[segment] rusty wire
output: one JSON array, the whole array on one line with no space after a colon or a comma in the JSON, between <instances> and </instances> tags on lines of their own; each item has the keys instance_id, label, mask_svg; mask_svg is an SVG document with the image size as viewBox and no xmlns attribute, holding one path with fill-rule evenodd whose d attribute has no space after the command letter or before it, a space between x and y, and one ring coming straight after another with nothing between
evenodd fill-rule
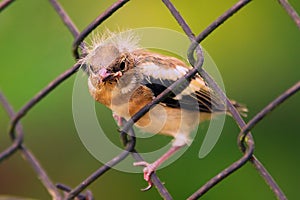
<instances>
[{"instance_id":1,"label":"rusty wire","mask_svg":"<svg viewBox=\"0 0 300 200\"><path fill-rule=\"evenodd\" d=\"M4 1L0 2L0 12L3 10L12 3L15 1L13 0L2 0Z\"/></svg>"},{"instance_id":2,"label":"rusty wire","mask_svg":"<svg viewBox=\"0 0 300 200\"><path fill-rule=\"evenodd\" d=\"M80 63L76 63L70 68L61 74L38 93L15 114L11 106L0 91L0 102L8 114L11 120L8 132L12 140L12 144L0 153L0 162L12 156L16 151L20 151L27 161L34 169L38 178L39 178L51 197L54 199L72 199L76 197L79 199L92 199L94 198L91 192L87 191L85 195L81 193L85 189L113 166L120 162L131 154L138 162L143 160L135 148L135 135L132 127L135 122L151 109L152 106L158 103L186 79L190 79L198 72L212 88L226 103L230 112L241 130L238 136L238 144L243 154L241 158L222 171L202 186L193 194L188 199L196 199L200 197L225 178L243 166L248 162L252 163L259 173L270 187L278 199L286 199L286 197L280 188L257 158L253 155L254 147L254 141L250 130L272 110L294 94L300 90L300 82L295 83L292 87L288 89L263 109L246 124L237 111L217 84L207 72L202 68L203 62L203 57L201 48L198 44L202 42L206 37L227 20L251 2L250 0L240 0L228 10L214 21L196 37L195 35L170 0L162 0L165 5L186 34L192 41L190 47L187 52L189 61L194 68L160 94L150 103L144 107L128 121L120 132L124 145L124 151L99 168L74 188L61 184L55 185L32 153L25 145L23 141L24 132L20 121L37 103L43 99L59 85L79 70ZM84 39L98 26L128 2L128 0L119 0L102 13L80 33L77 28L67 13L56 0L49 0L51 4L66 26L75 39L72 48L74 57L76 60L85 54L80 55L78 50L83 44ZM151 175L151 179L161 196L165 199L172 199L172 196L164 186L155 173ZM279 2L300 29L300 17L287 0L279 0ZM0 12L9 6L14 0L5 0L0 3ZM64 198L58 189L66 192ZM193 57L195 51L197 58Z\"/></svg>"},{"instance_id":3,"label":"rusty wire","mask_svg":"<svg viewBox=\"0 0 300 200\"><path fill-rule=\"evenodd\" d=\"M17 145L13 144L11 147L15 149L14 151L10 151L9 153L3 153L8 151L6 149L0 156L0 160L4 159L13 154L16 150L20 150L25 159L29 162L35 171L38 178L40 179L44 186L52 197L54 199L61 199L60 195L58 191L55 186L46 173L46 172L42 167L35 157L30 151L31 150L27 149L23 143L18 141L22 141L22 140L14 138L13 139L17 141ZM11 119L13 118L15 114L12 107L10 105L2 93L0 93L0 101L4 108L7 113ZM17 137L18 136L17 138L22 138L24 134L23 129L21 123L16 126Z\"/></svg>"},{"instance_id":4,"label":"rusty wire","mask_svg":"<svg viewBox=\"0 0 300 200\"><path fill-rule=\"evenodd\" d=\"M295 23L300 30L300 18L298 14L290 4L287 0L278 0L278 1L286 11L288 14L292 19Z\"/></svg>"}]
</instances>

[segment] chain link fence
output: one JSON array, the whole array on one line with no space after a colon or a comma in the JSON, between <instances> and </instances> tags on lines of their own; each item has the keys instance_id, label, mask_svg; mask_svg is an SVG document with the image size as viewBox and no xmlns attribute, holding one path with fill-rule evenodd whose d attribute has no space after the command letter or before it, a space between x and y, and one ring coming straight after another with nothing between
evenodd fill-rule
<instances>
[{"instance_id":1,"label":"chain link fence","mask_svg":"<svg viewBox=\"0 0 300 200\"><path fill-rule=\"evenodd\" d=\"M143 159L139 154L135 146L136 143L135 134L132 128L133 124L148 111L155 104L159 102L174 88L181 82L176 82L163 92L149 104L142 109L128 121L120 132L120 135L124 145L124 151L115 157L112 157L110 161L92 173L74 187L59 183L54 183L50 178L51 174L48 174L25 143L23 139L25 133L20 120L26 117L26 114L50 93L54 91L62 83L68 79L79 70L80 64L76 62L73 66L62 73L39 92L19 110L14 111L11 104L6 98L4 94L0 92L0 101L10 120L8 134L12 141L10 145L0 152L0 164L19 152L30 166L34 169L36 176L40 179L42 184L52 198L57 200L62 199L93 199L102 197L94 197L91 191L86 189L95 181L102 181L99 178L113 166L121 162L128 156L133 156L136 161L142 161ZM287 199L284 193L261 162L257 158L254 154L254 141L251 132L252 128L266 116L270 112L287 99L299 91L300 87L299 81L282 93L264 108L247 123L243 121L239 114L223 92L209 74L202 68L203 62L203 55L196 51L196 58L194 57L197 46L200 43L214 31L237 12L243 12L243 8L248 6L251 0L240 0L220 16L198 35L193 32L184 18L183 18L170 0L163 0L164 4L178 24L186 34L192 40L190 47L187 52L189 61L194 67L186 76L187 79L199 72L205 80L218 94L221 98L225 99L230 112L240 129L238 137L238 146L242 153L242 156L209 180L203 185L188 197L188 199L196 199L200 198L217 184L250 162L274 193L278 199ZM83 43L84 39L97 27L101 25L106 19L113 18L114 13L121 9L126 9L127 0L119 0L109 7L87 26L83 31L79 31L67 13L57 0L48 0L53 7L58 15L75 39L73 43L73 55L76 60L83 56L79 53L79 48ZM173 199L172 195L161 181L155 173L151 177L152 181L161 197L165 199ZM300 30L300 19L298 15L291 5L285 0L278 0L280 4L296 25ZM14 2L13 0L5 0L0 3L0 13L10 8L10 4Z\"/></svg>"}]
</instances>

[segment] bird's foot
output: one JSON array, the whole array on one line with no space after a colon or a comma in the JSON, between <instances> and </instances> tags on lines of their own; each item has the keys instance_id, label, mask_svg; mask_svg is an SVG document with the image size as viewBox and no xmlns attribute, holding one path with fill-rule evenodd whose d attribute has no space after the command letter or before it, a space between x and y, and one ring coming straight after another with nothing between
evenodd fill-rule
<instances>
[{"instance_id":1,"label":"bird's foot","mask_svg":"<svg viewBox=\"0 0 300 200\"><path fill-rule=\"evenodd\" d=\"M144 161L140 161L142 162L136 162L132 164L135 166L144 166L143 173L144 171L144 181L145 179L148 183L148 186L145 188L140 190L145 191L150 190L153 184L151 180L151 174L154 173L157 167L154 163L150 164Z\"/></svg>"},{"instance_id":2,"label":"bird's foot","mask_svg":"<svg viewBox=\"0 0 300 200\"><path fill-rule=\"evenodd\" d=\"M142 189L142 191L146 191L150 189L151 188L153 184L151 180L151 174L155 172L158 167L159 166L167 159L178 150L182 147L182 145L180 146L176 145L178 146L173 146L162 156L154 162L150 164L144 161L138 162L133 163L134 166L144 166L143 173L144 171L144 178L148 183L148 187L144 189Z\"/></svg>"},{"instance_id":3,"label":"bird's foot","mask_svg":"<svg viewBox=\"0 0 300 200\"><path fill-rule=\"evenodd\" d=\"M113 117L117 123L118 126L121 127L123 126L122 117L118 115L115 113L113 113Z\"/></svg>"}]
</instances>

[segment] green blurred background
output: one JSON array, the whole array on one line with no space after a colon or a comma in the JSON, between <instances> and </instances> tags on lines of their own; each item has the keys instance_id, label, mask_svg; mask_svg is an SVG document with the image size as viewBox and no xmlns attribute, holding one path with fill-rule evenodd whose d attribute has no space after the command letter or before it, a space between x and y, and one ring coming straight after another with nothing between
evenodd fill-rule
<instances>
[{"instance_id":1,"label":"green blurred background","mask_svg":"<svg viewBox=\"0 0 300 200\"><path fill-rule=\"evenodd\" d=\"M276 1L261 0L252 2L209 36L202 44L215 61L222 75L228 96L247 104L250 111L247 121L286 89L299 80L300 74L300 34L294 23ZM75 63L71 53L72 36L47 1L28 0L15 2L0 14L0 54L1 58L0 77L0 88L15 109L19 109L52 80ZM72 116L72 92L74 76L62 84L32 109L22 121L25 133L25 143L33 151L55 183L59 182L74 187L82 181L102 164L92 157L82 144L76 132ZM256 144L255 154L263 163L283 190L289 199L299 199L300 176L299 135L300 110L299 105L300 95L296 94L267 117L252 130ZM207 129L208 123L201 124L197 139L183 156L174 163L157 173L175 199L185 199L208 180L241 156L236 144L238 129L233 119L227 118L223 133L215 147L209 155L202 159L197 158L202 138L201 131ZM165 6L159 1L135 1L130 2L101 25L100 32L105 26L112 30L152 26L161 27L182 31ZM0 195L24 196L39 199L51 199L30 167L18 153L0 164ZM248 164L209 191L202 199L274 199L274 195L251 165ZM89 187L97 199L159 199L160 197L155 189L147 192L139 192L146 184L142 178L142 174L133 174L110 170ZM199 33L216 18L236 2L231 0L223 1L184 1L174 0L175 5L195 33ZM63 0L62 4L80 30L84 29L96 16L107 8L114 1L78 0L71 1ZM7 134L9 120L4 110L0 107L0 152L10 144ZM151 149L153 140L156 146L171 140L163 136L149 141L143 141L143 148L137 140L137 150ZM106 116L104 127L117 129L109 111L101 106L97 106L99 115ZM294 0L290 2L300 13L300 1ZM118 134L110 136L119 145Z\"/></svg>"}]
</instances>

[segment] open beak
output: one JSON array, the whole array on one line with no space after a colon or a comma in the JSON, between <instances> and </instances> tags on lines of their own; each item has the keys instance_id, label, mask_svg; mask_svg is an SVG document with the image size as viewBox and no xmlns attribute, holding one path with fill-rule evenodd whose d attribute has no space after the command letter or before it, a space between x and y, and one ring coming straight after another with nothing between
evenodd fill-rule
<instances>
[{"instance_id":1,"label":"open beak","mask_svg":"<svg viewBox=\"0 0 300 200\"><path fill-rule=\"evenodd\" d=\"M119 78L124 74L121 71L115 72L108 71L107 69L103 67L104 68L102 68L98 71L93 70L90 66L90 78L95 81L99 83L96 84L102 83L106 81L116 79L114 78Z\"/></svg>"},{"instance_id":2,"label":"open beak","mask_svg":"<svg viewBox=\"0 0 300 200\"><path fill-rule=\"evenodd\" d=\"M107 71L105 68L101 68L97 73L99 75L100 81L104 82L106 80L113 75L112 74L112 73Z\"/></svg>"},{"instance_id":3,"label":"open beak","mask_svg":"<svg viewBox=\"0 0 300 200\"><path fill-rule=\"evenodd\" d=\"M108 80L114 79L115 78L120 78L122 76L122 72L120 71L113 73L114 72L109 72L106 68L102 68L96 73L99 77L100 82L104 82Z\"/></svg>"}]
</instances>

